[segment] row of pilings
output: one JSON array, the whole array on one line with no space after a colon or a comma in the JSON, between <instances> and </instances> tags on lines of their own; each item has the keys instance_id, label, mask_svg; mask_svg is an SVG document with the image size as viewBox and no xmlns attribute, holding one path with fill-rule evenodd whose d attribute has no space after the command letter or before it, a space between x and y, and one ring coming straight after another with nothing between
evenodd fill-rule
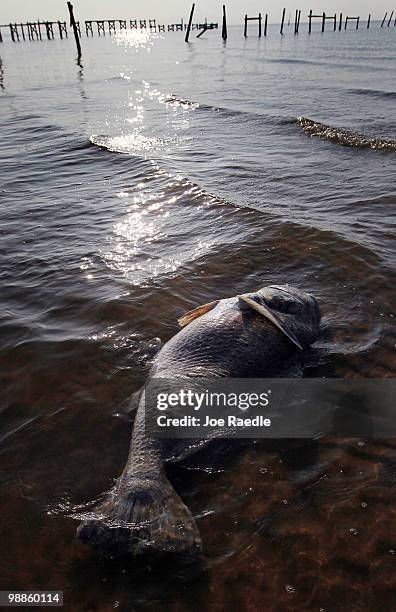
<instances>
[{"instance_id":1,"label":"row of pilings","mask_svg":"<svg viewBox=\"0 0 396 612\"><path fill-rule=\"evenodd\" d=\"M329 15L324 12L316 14L311 9L308 15L307 28L309 35L312 31L312 27L315 21L319 21L321 32L324 32L329 22L333 31L339 31L346 29L352 25L355 29L359 29L359 25L361 22L360 16L343 15L343 13L336 13ZM268 13L263 16L260 12L257 16L250 17L246 14L244 18L244 36L247 37L248 33L248 22L258 22L258 36L267 35L268 25ZM396 26L396 15L393 21L394 11L389 12L391 13L386 12L380 26L382 29L386 24L389 28L391 25ZM294 34L298 34L300 29L301 10L296 8L294 18ZM280 29L280 34L283 35L285 26L286 9L284 7L281 14ZM367 29L370 28L371 20L371 14L369 14L365 24ZM291 26L291 18L289 16L288 25Z\"/></svg>"},{"instance_id":2,"label":"row of pilings","mask_svg":"<svg viewBox=\"0 0 396 612\"><path fill-rule=\"evenodd\" d=\"M166 24L159 24L156 19L137 19L131 20L119 19L74 21L77 35L80 39L84 33L88 37L96 35L101 36L112 35L120 31L135 30L144 30L152 32L173 32L186 31L185 41L188 42L191 30L199 31L197 38L201 37L207 30L218 30L218 22L210 22L206 19L202 22L193 22L195 4L193 3L190 14L190 18L186 24L182 18L178 23ZM68 25L66 21L59 21L38 20L34 22L0 24L0 42L3 42L3 34L2 30L7 29L13 42L46 40L52 40L57 37L61 39L68 37ZM311 34L314 23L319 23L320 30L323 32L330 27L334 31L355 27L357 30L363 23L368 28L372 25L370 13L366 21L357 16L338 14L315 13L311 9L307 16L307 31ZM258 26L258 36L267 36L269 15L260 13L256 16L244 15L244 36L248 37L248 26L250 22L255 22ZM293 25L294 34L299 34L302 10L296 9L292 19L290 14L287 26ZM384 14L380 27L396 26L396 16L393 10ZM226 8L223 4L223 13L221 33L225 41L228 35L226 13ZM286 9L283 8L280 21L280 35L284 34L286 19ZM70 21L70 27L75 28Z\"/></svg>"},{"instance_id":3,"label":"row of pilings","mask_svg":"<svg viewBox=\"0 0 396 612\"><path fill-rule=\"evenodd\" d=\"M156 19L125 20L119 19L114 19L110 20L87 20L82 23L78 21L75 22L80 39L83 33L88 37L96 35L101 36L112 35L117 33L117 31L136 30L147 30L154 33L159 32L183 31L187 29L187 24L184 23L183 19L179 22L166 25L157 23ZM4 39L2 30L8 30L10 34L10 38L14 42L42 40L52 40L57 37L61 39L68 37L68 25L66 21L53 21L37 20L36 22L14 23L0 25L0 42L3 42ZM205 30L218 28L218 23L209 23L207 19L201 23L191 23L191 30Z\"/></svg>"}]
</instances>

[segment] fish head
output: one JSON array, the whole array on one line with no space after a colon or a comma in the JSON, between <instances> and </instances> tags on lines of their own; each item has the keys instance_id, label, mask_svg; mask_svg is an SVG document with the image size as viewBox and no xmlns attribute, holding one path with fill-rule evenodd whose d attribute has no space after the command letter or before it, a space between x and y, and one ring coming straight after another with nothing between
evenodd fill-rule
<instances>
[{"instance_id":1,"label":"fish head","mask_svg":"<svg viewBox=\"0 0 396 612\"><path fill-rule=\"evenodd\" d=\"M254 310L270 321L299 348L302 349L310 345L317 337L319 330L321 316L318 303L314 296L298 288L288 285L271 285L259 289L255 292L238 295L241 310Z\"/></svg>"}]
</instances>

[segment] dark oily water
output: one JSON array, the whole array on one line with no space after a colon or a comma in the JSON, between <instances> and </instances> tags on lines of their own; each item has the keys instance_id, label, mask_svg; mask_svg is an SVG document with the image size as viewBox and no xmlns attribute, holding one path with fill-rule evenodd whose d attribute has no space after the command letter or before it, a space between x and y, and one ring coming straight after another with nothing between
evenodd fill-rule
<instances>
[{"instance_id":1,"label":"dark oily water","mask_svg":"<svg viewBox=\"0 0 396 612\"><path fill-rule=\"evenodd\" d=\"M177 330L176 318L194 306L272 283L293 283L320 297L325 328L306 376L391 377L396 376L395 223L394 152L383 146L339 147L328 134L358 135L366 142L394 142L394 30L384 29L280 37L272 30L266 40L244 39L240 28L231 28L226 46L215 32L187 47L180 36L153 37L139 32L121 38L83 39L83 63L75 65L72 40L1 47L1 255L0 364L1 389L0 480L2 504L1 589L63 589L67 610L149 609L190 610L365 610L392 609L395 585L396 442L330 438L306 445L252 443L229 464L174 469L170 477L196 517L203 537L205 557L199 569L174 562L158 567L137 563L119 564L101 561L74 539L78 516L88 514L120 473L127 455L131 424L127 410L130 398L143 382L154 354ZM309 116L312 129L326 138L308 138L296 120Z\"/></svg>"}]
</instances>

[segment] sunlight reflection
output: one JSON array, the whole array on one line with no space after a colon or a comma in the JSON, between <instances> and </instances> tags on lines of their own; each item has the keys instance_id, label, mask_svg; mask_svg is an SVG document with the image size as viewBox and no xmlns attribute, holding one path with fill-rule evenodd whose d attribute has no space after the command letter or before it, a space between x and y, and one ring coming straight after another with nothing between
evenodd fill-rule
<instances>
[{"instance_id":1,"label":"sunlight reflection","mask_svg":"<svg viewBox=\"0 0 396 612\"><path fill-rule=\"evenodd\" d=\"M102 252L102 258L109 268L140 284L143 279L154 278L170 272L174 272L183 264L182 259L172 254L164 255L163 248L168 239L166 231L166 224L171 212L166 207L175 202L177 198L161 190L153 193L142 190L138 196L132 197L124 218L113 226L113 231L108 240L110 248L106 252ZM119 198L121 193L123 198L129 195L125 190L114 195ZM139 184L141 190L145 185ZM199 245L199 251L203 245Z\"/></svg>"},{"instance_id":2,"label":"sunlight reflection","mask_svg":"<svg viewBox=\"0 0 396 612\"><path fill-rule=\"evenodd\" d=\"M135 151L150 151L158 149L162 149L172 142L174 141L170 139L166 140L154 137L148 137L141 134L137 131L133 133L127 134L111 138L104 136L105 137L95 135L90 138L91 142L99 146L103 146L109 150L122 153L131 153Z\"/></svg>"},{"instance_id":3,"label":"sunlight reflection","mask_svg":"<svg viewBox=\"0 0 396 612\"><path fill-rule=\"evenodd\" d=\"M118 44L125 47L125 51L131 50L138 51L143 49L150 52L155 39L161 38L158 34L150 32L149 30L142 29L138 30L122 30L117 32L115 39Z\"/></svg>"},{"instance_id":4,"label":"sunlight reflection","mask_svg":"<svg viewBox=\"0 0 396 612\"><path fill-rule=\"evenodd\" d=\"M175 228L172 219L186 199L199 209L205 209L214 205L218 207L219 200L208 194L181 175L172 175L153 164L151 173L144 180L113 192L117 207L122 207L121 216L111 228L106 240L106 246L99 250L100 258L112 277L121 275L129 283L137 284L141 287L154 280L176 272L188 262L198 260L211 251L216 243L215 239L203 239L198 235L189 235L189 223L187 219ZM96 278L97 263L94 259L84 258L81 263L80 268L86 279ZM182 238L178 250L174 245L175 235ZM216 214L221 216L220 211L216 210Z\"/></svg>"}]
</instances>

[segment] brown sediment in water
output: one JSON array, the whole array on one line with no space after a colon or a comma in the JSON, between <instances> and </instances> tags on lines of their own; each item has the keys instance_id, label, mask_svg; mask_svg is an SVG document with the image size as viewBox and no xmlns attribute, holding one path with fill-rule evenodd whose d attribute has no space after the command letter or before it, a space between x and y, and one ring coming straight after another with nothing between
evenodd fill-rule
<instances>
[{"instance_id":1,"label":"brown sediment in water","mask_svg":"<svg viewBox=\"0 0 396 612\"><path fill-rule=\"evenodd\" d=\"M278 450L252 444L223 474L182 471L174 478L177 490L198 518L208 566L201 578L179 582L179 570L165 562L172 575L164 582L160 570L145 572L142 566L122 565L110 570L75 540L76 514L90 510L100 495L111 487L124 466L130 438L129 422L112 416L145 379L145 371L137 365L149 348L147 339L160 336L164 341L176 331L176 320L184 310L219 294L219 279L227 278L233 288L262 265L263 252L269 269L276 267L309 268L324 276L329 289L322 307L325 321L331 316L327 346L334 354L309 375L351 377L396 377L395 332L390 314L394 313L394 274L388 270L385 279L380 259L367 249L326 234L326 248L318 249L320 235L313 228L268 224L249 234L249 244L241 252L231 247L198 262L194 283L187 284L182 274L167 279L167 291L138 289L135 296L101 301L69 296L62 309L85 313L95 330L101 322L118 330L118 334L55 342L35 340L4 348L0 355L3 398L7 407L0 416L4 432L10 433L1 446L4 501L2 505L2 555L0 566L3 588L63 588L67 610L109 610L117 601L119 610L139 609L179 611L239 609L245 611L325 610L371 612L378 609L391 610L395 586L396 446L394 442L341 439L321 440L316 453L297 468ZM351 291L354 286L360 287L370 277L372 294L381 296L377 303L362 299L361 291ZM308 454L303 448L294 452L296 460ZM26 422L27 426L14 432L9 427ZM243 221L248 228L252 222L251 212ZM154 318L160 302L161 319Z\"/></svg>"}]
</instances>

